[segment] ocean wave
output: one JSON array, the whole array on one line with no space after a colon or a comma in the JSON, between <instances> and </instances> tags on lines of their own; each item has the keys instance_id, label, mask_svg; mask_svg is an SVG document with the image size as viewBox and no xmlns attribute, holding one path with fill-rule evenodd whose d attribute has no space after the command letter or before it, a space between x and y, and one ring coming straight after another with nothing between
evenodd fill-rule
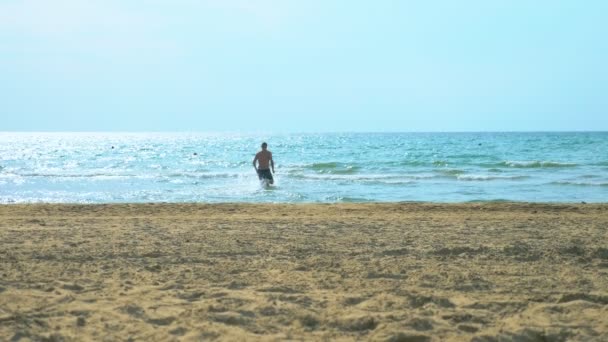
<instances>
[{"instance_id":1,"label":"ocean wave","mask_svg":"<svg viewBox=\"0 0 608 342\"><path fill-rule=\"evenodd\" d=\"M390 166L428 166L429 162L428 161L416 160L403 160L399 161L387 161L377 163L380 164Z\"/></svg>"},{"instance_id":2,"label":"ocean wave","mask_svg":"<svg viewBox=\"0 0 608 342\"><path fill-rule=\"evenodd\" d=\"M467 200L466 203L504 203L513 202L513 200L507 199L498 198L492 199L485 199L481 198L479 199L475 199Z\"/></svg>"},{"instance_id":3,"label":"ocean wave","mask_svg":"<svg viewBox=\"0 0 608 342\"><path fill-rule=\"evenodd\" d=\"M479 181L502 180L519 180L531 178L525 175L508 175L486 174L465 174L465 171L456 169L450 169L448 170L439 170L432 173L408 174L366 174L348 175L326 174L319 174L291 173L290 177L298 179L331 180L338 181L346 181L368 183L373 182L387 184L409 184L418 181L437 179L455 179L465 181Z\"/></svg>"},{"instance_id":4,"label":"ocean wave","mask_svg":"<svg viewBox=\"0 0 608 342\"><path fill-rule=\"evenodd\" d=\"M452 158L465 159L471 159L478 158L476 159L483 158L491 158L492 156L493 155L483 154L465 153L463 154L456 154L451 156Z\"/></svg>"},{"instance_id":5,"label":"ocean wave","mask_svg":"<svg viewBox=\"0 0 608 342\"><path fill-rule=\"evenodd\" d=\"M519 168L551 168L570 167L574 167L578 165L574 163L557 162L550 161L503 161L496 166Z\"/></svg>"},{"instance_id":6,"label":"ocean wave","mask_svg":"<svg viewBox=\"0 0 608 342\"><path fill-rule=\"evenodd\" d=\"M101 173L79 174L72 174L50 173L24 173L20 174L15 174L22 177L33 177L56 178L127 178L140 177L133 174L115 174Z\"/></svg>"},{"instance_id":7,"label":"ocean wave","mask_svg":"<svg viewBox=\"0 0 608 342\"><path fill-rule=\"evenodd\" d=\"M449 162L448 161L440 160L436 160L432 162L432 165L436 166L445 167L443 166L448 166L449 164Z\"/></svg>"},{"instance_id":8,"label":"ocean wave","mask_svg":"<svg viewBox=\"0 0 608 342\"><path fill-rule=\"evenodd\" d=\"M160 176L171 178L181 178L206 179L229 178L236 178L240 177L244 175L243 173L225 172L202 173L198 172L176 172L165 175Z\"/></svg>"},{"instance_id":9,"label":"ocean wave","mask_svg":"<svg viewBox=\"0 0 608 342\"><path fill-rule=\"evenodd\" d=\"M26 178L31 177L37 177L53 179L64 179L62 178L73 179L81 178L88 179L129 179L133 178L142 179L153 179L157 178L162 179L177 179L181 178L198 179L236 178L243 176L245 173L216 172L212 173L206 172L193 172L183 171L185 172L161 173L144 173L140 174L130 173L84 173L80 174L72 173L48 173L44 172L22 173L5 173L0 176L5 178L14 177L22 177Z\"/></svg>"},{"instance_id":10,"label":"ocean wave","mask_svg":"<svg viewBox=\"0 0 608 342\"><path fill-rule=\"evenodd\" d=\"M324 162L322 163L316 163L310 164L310 167L313 169L317 170L330 169L340 167L338 166L342 163L334 162Z\"/></svg>"},{"instance_id":11,"label":"ocean wave","mask_svg":"<svg viewBox=\"0 0 608 342\"><path fill-rule=\"evenodd\" d=\"M436 171L440 174L442 174L448 176L457 176L462 174L466 172L465 171L457 169L445 169L444 170L440 170Z\"/></svg>"},{"instance_id":12,"label":"ocean wave","mask_svg":"<svg viewBox=\"0 0 608 342\"><path fill-rule=\"evenodd\" d=\"M408 175L392 174L359 174L355 175L343 174L308 174L293 172L288 176L298 179L334 180L342 181L365 182L380 182L397 184L398 183L410 183L415 180L435 178L440 176L429 174L412 174Z\"/></svg>"},{"instance_id":13,"label":"ocean wave","mask_svg":"<svg viewBox=\"0 0 608 342\"><path fill-rule=\"evenodd\" d=\"M313 163L304 167L321 173L340 174L352 174L357 173L360 168L359 166L354 165L346 163L336 162L325 162L321 163Z\"/></svg>"},{"instance_id":14,"label":"ocean wave","mask_svg":"<svg viewBox=\"0 0 608 342\"><path fill-rule=\"evenodd\" d=\"M366 198L360 197L342 196L336 195L332 195L330 196L326 196L324 200L327 201L331 202L352 203L365 202L369 202L370 200Z\"/></svg>"},{"instance_id":15,"label":"ocean wave","mask_svg":"<svg viewBox=\"0 0 608 342\"><path fill-rule=\"evenodd\" d=\"M594 187L598 186L600 187L604 187L608 186L608 182L591 182L571 181L554 181L556 182L552 182L549 184L558 185L575 186Z\"/></svg>"},{"instance_id":16,"label":"ocean wave","mask_svg":"<svg viewBox=\"0 0 608 342\"><path fill-rule=\"evenodd\" d=\"M376 184L395 185L403 185L417 183L413 180L367 180L363 183L370 184Z\"/></svg>"},{"instance_id":17,"label":"ocean wave","mask_svg":"<svg viewBox=\"0 0 608 342\"><path fill-rule=\"evenodd\" d=\"M459 180L468 181L479 181L502 180L517 180L526 179L530 177L528 176L521 175L507 176L487 175L479 174L470 174L468 175L461 175L457 176L458 181Z\"/></svg>"}]
</instances>

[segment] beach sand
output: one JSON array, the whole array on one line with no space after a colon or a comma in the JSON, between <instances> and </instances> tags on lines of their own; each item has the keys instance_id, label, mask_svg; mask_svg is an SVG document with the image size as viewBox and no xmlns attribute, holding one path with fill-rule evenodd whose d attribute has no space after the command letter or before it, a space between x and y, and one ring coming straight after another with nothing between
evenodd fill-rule
<instances>
[{"instance_id":1,"label":"beach sand","mask_svg":"<svg viewBox=\"0 0 608 342\"><path fill-rule=\"evenodd\" d=\"M403 203L395 204L226 204L0 205L0 341L127 341L285 340L336 341L365 340L394 341L608 341L608 204L551 204L501 203L437 204Z\"/></svg>"}]
</instances>

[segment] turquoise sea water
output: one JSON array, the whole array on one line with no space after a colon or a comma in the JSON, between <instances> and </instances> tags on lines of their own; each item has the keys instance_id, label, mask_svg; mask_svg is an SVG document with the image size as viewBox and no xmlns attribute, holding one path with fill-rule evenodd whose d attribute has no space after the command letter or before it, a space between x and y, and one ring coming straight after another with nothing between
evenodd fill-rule
<instances>
[{"instance_id":1,"label":"turquoise sea water","mask_svg":"<svg viewBox=\"0 0 608 342\"><path fill-rule=\"evenodd\" d=\"M252 135L234 134L159 133L0 133L0 203L60 202L67 203L155 202L329 202L418 201L454 202L506 200L544 202L608 202L608 132L582 133L345 133ZM276 186L267 190L261 188L251 162L262 141L267 141L276 163Z\"/></svg>"}]
</instances>

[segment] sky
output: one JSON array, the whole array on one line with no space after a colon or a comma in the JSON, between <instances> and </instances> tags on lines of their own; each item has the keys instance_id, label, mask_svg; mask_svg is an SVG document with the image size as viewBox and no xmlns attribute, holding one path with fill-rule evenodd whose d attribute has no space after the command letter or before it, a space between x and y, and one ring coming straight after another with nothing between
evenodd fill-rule
<instances>
[{"instance_id":1,"label":"sky","mask_svg":"<svg viewBox=\"0 0 608 342\"><path fill-rule=\"evenodd\" d=\"M0 0L0 131L184 131L207 132L480 131L555 131L608 130L608 1L602 0L424 0L382 0L374 1L344 0Z\"/></svg>"}]
</instances>

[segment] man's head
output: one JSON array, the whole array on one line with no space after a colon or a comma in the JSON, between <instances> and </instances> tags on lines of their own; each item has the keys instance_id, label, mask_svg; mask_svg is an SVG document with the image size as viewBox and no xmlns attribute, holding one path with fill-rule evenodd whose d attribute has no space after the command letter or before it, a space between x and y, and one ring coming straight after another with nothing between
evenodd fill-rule
<instances>
[{"instance_id":1,"label":"man's head","mask_svg":"<svg viewBox=\"0 0 608 342\"><path fill-rule=\"evenodd\" d=\"M268 149L267 148L267 144L268 143L264 142L261 144L261 148L264 150Z\"/></svg>"}]
</instances>

